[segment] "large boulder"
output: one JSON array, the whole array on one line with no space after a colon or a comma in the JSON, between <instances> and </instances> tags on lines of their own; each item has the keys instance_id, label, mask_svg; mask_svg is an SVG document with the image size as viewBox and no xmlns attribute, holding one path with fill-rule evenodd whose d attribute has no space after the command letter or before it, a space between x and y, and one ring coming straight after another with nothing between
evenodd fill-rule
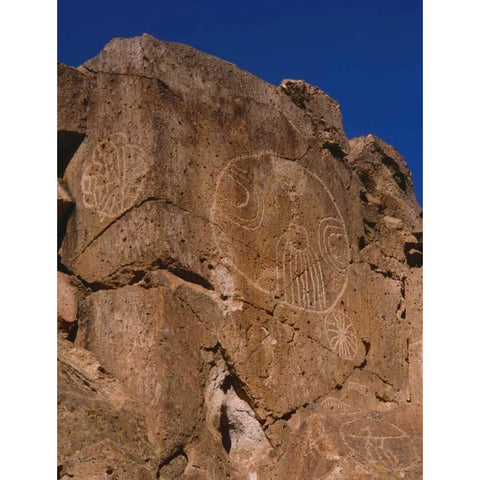
<instances>
[{"instance_id":1,"label":"large boulder","mask_svg":"<svg viewBox=\"0 0 480 480\"><path fill-rule=\"evenodd\" d=\"M70 119L81 119L74 130L82 136L62 176L75 204L61 247L61 264L84 284L78 303L78 333L70 338L76 346L90 352L115 378L141 418L149 453L134 454L157 464L157 478L270 480L322 478L339 479L419 478L421 467L421 212L413 194L411 176L400 154L372 135L349 141L344 135L339 105L322 91L300 80L285 80L277 88L228 63L187 46L164 42L147 35L111 41L98 56L76 69L61 67L60 98L77 82L86 101L71 100ZM67 475L86 476L81 463ZM81 418L85 406L71 407ZM109 419L98 417L96 429ZM136 472L136 463L122 468ZM115 445L131 441L115 439Z\"/></svg>"}]
</instances>

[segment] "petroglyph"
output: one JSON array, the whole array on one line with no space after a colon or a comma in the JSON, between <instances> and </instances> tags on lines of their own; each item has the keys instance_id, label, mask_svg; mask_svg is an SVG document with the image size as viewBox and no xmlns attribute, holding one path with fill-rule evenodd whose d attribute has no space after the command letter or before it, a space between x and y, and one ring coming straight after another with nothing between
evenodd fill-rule
<instances>
[{"instance_id":1,"label":"petroglyph","mask_svg":"<svg viewBox=\"0 0 480 480\"><path fill-rule=\"evenodd\" d=\"M346 360L351 360L355 357L358 348L357 333L352 323L346 314L341 311L337 310L328 314L325 320L325 334L331 348L342 358Z\"/></svg>"},{"instance_id":2,"label":"petroglyph","mask_svg":"<svg viewBox=\"0 0 480 480\"><path fill-rule=\"evenodd\" d=\"M327 414L333 415L337 415L342 414L351 413L351 407L346 403L336 398L332 397L328 397L320 403L320 407L323 412Z\"/></svg>"},{"instance_id":3,"label":"petroglyph","mask_svg":"<svg viewBox=\"0 0 480 480\"><path fill-rule=\"evenodd\" d=\"M400 462L396 452L403 450L405 445L404 441L409 439L408 435L395 425L383 421L370 418L363 418L344 423L341 427L341 434L345 445L369 463L373 465L381 465L388 470L395 470L400 466Z\"/></svg>"},{"instance_id":4,"label":"petroglyph","mask_svg":"<svg viewBox=\"0 0 480 480\"><path fill-rule=\"evenodd\" d=\"M218 178L211 212L212 226L218 248L228 264L257 289L275 297L290 307L304 311L326 313L334 309L347 285L350 250L344 221L333 197L324 182L316 175L298 163L281 158L270 152L265 152L236 158L227 163Z\"/></svg>"},{"instance_id":5,"label":"petroglyph","mask_svg":"<svg viewBox=\"0 0 480 480\"><path fill-rule=\"evenodd\" d=\"M115 134L104 140L99 140L95 146L91 155L86 158L81 184L83 202L87 208L94 209L98 212L101 222L106 218L114 218L133 205L137 199L143 185L147 168L144 151L140 146L129 143L126 134Z\"/></svg>"},{"instance_id":6,"label":"petroglyph","mask_svg":"<svg viewBox=\"0 0 480 480\"><path fill-rule=\"evenodd\" d=\"M348 267L349 261L349 256L348 245L346 242L346 234L344 226L337 218L325 218L320 221L318 233L319 235L319 244L323 259L324 258L336 269L340 272L345 272Z\"/></svg>"},{"instance_id":7,"label":"petroglyph","mask_svg":"<svg viewBox=\"0 0 480 480\"><path fill-rule=\"evenodd\" d=\"M277 296L284 299L285 303L308 310L318 311L325 309L325 288L320 263L316 257L315 252L309 244L307 229L299 225L292 224L280 239L277 246Z\"/></svg>"},{"instance_id":8,"label":"petroglyph","mask_svg":"<svg viewBox=\"0 0 480 480\"><path fill-rule=\"evenodd\" d=\"M347 381L345 385L346 390L349 390L354 391L362 395L364 395L367 393L368 389L367 385L360 384L356 382L351 381Z\"/></svg>"},{"instance_id":9,"label":"petroglyph","mask_svg":"<svg viewBox=\"0 0 480 480\"><path fill-rule=\"evenodd\" d=\"M221 200L219 211L220 214L230 221L243 228L254 230L259 227L263 218L264 210L264 202L262 194L258 187L255 185L252 173L243 169L238 164L231 164L229 169L225 174L225 181L221 184L217 193Z\"/></svg>"}]
</instances>

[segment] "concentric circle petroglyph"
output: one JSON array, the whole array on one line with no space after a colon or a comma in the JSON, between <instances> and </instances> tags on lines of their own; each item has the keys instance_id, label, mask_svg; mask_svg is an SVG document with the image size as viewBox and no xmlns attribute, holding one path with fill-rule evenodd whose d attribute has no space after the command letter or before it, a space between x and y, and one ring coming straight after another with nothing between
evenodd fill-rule
<instances>
[{"instance_id":1,"label":"concentric circle petroglyph","mask_svg":"<svg viewBox=\"0 0 480 480\"><path fill-rule=\"evenodd\" d=\"M129 143L126 134L115 134L96 143L91 154L86 160L81 181L82 197L84 205L88 208L95 209L101 218L114 218L132 206L137 199L144 181L147 166L143 149L137 145Z\"/></svg>"},{"instance_id":2,"label":"concentric circle petroglyph","mask_svg":"<svg viewBox=\"0 0 480 480\"><path fill-rule=\"evenodd\" d=\"M357 333L351 321L346 314L339 310L328 313L325 319L325 334L330 346L342 359L351 360L355 357L358 348Z\"/></svg>"},{"instance_id":3,"label":"concentric circle petroglyph","mask_svg":"<svg viewBox=\"0 0 480 480\"><path fill-rule=\"evenodd\" d=\"M318 176L296 162L284 159L269 152L235 158L227 163L218 177L212 211L212 222L218 246L226 262L258 290L276 296L280 302L293 308L310 312L327 313L335 307L346 287L350 257L349 243L344 221L333 197L326 185Z\"/></svg>"}]
</instances>

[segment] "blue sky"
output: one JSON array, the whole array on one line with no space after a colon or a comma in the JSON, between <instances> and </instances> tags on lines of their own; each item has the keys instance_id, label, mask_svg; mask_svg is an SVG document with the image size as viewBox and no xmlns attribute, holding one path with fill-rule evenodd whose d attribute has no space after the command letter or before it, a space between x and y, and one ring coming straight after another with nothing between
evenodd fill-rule
<instances>
[{"instance_id":1,"label":"blue sky","mask_svg":"<svg viewBox=\"0 0 480 480\"><path fill-rule=\"evenodd\" d=\"M162 40L184 43L229 61L275 85L285 78L299 78L317 86L340 103L347 138L373 133L395 147L405 158L412 172L417 199L422 205L422 0L373 0L263 1L184 1L168 2L147 0L127 1L78 1L58 0L58 59L66 64L77 66L96 55L112 37L129 37L147 33Z\"/></svg>"}]
</instances>

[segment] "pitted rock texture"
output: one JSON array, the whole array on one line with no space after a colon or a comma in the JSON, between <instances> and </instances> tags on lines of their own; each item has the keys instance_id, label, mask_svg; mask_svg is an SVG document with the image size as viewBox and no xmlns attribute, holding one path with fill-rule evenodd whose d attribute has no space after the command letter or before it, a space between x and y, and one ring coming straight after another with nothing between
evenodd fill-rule
<instances>
[{"instance_id":1,"label":"pitted rock texture","mask_svg":"<svg viewBox=\"0 0 480 480\"><path fill-rule=\"evenodd\" d=\"M112 40L99 55L76 69L59 64L58 122L59 156L59 417L58 478L99 479L284 480L421 479L422 442L422 218L406 163L395 149L371 135L349 141L344 134L339 104L317 88L299 80L284 80L277 88L228 63L184 45L162 42L146 34L138 38Z\"/></svg>"}]
</instances>

